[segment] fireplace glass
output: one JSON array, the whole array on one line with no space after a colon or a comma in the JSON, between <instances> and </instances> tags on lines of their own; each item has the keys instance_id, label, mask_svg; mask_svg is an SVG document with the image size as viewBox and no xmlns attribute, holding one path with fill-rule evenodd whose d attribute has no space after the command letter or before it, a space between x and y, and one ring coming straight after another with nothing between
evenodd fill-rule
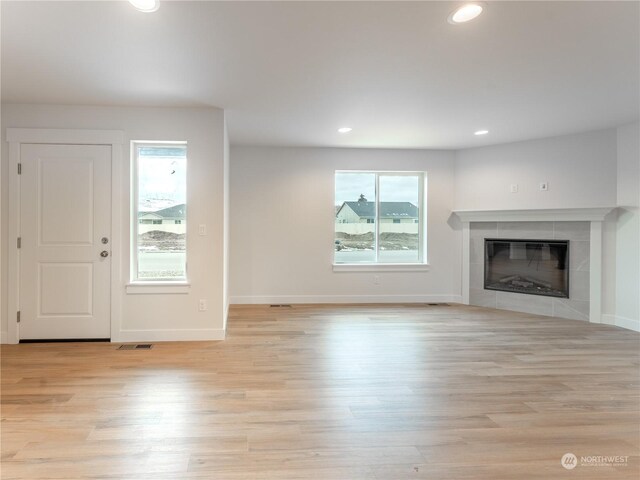
<instances>
[{"instance_id":1,"label":"fireplace glass","mask_svg":"<svg viewBox=\"0 0 640 480\"><path fill-rule=\"evenodd\" d=\"M547 240L485 239L485 274L484 289L565 298L569 298L569 241Z\"/></svg>"}]
</instances>

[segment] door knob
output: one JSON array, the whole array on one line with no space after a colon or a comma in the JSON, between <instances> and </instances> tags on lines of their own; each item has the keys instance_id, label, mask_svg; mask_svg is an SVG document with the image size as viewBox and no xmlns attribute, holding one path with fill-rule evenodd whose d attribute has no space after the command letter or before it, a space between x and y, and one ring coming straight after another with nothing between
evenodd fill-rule
<instances>
[{"instance_id":1,"label":"door knob","mask_svg":"<svg viewBox=\"0 0 640 480\"><path fill-rule=\"evenodd\" d=\"M105 250L101 252L100 255L103 258L105 258L109 256L109 252Z\"/></svg>"}]
</instances>

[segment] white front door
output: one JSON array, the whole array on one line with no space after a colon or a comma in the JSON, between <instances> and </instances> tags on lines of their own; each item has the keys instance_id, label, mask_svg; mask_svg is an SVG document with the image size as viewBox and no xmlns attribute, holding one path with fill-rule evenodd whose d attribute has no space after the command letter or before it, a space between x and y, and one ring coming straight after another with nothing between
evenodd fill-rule
<instances>
[{"instance_id":1,"label":"white front door","mask_svg":"<svg viewBox=\"0 0 640 480\"><path fill-rule=\"evenodd\" d=\"M19 339L92 339L110 338L111 189L111 147L99 145L42 145L22 144L20 152L21 163L20 190L20 277L19 296L20 314Z\"/></svg>"}]
</instances>

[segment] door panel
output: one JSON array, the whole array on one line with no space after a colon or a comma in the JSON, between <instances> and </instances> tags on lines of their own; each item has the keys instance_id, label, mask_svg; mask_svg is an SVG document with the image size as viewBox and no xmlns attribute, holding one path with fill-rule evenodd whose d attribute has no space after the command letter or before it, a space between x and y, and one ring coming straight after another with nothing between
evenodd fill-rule
<instances>
[{"instance_id":1,"label":"door panel","mask_svg":"<svg viewBox=\"0 0 640 480\"><path fill-rule=\"evenodd\" d=\"M92 157L82 158L41 159L38 163L38 171L40 199L39 217L40 225L40 245L91 245L93 234L93 161Z\"/></svg>"},{"instance_id":2,"label":"door panel","mask_svg":"<svg viewBox=\"0 0 640 480\"><path fill-rule=\"evenodd\" d=\"M19 331L21 339L110 338L110 256L102 257L100 252L105 251L110 255L111 196L111 147L90 145L21 145L22 174L21 179L21 202L20 299L21 320ZM101 237L107 237L110 243L102 244Z\"/></svg>"},{"instance_id":3,"label":"door panel","mask_svg":"<svg viewBox=\"0 0 640 480\"><path fill-rule=\"evenodd\" d=\"M78 315L93 315L92 305L93 301L93 265L89 263L41 263L38 282L39 317L65 315L69 316ZM60 283L61 278L65 279L64 283Z\"/></svg>"}]
</instances>

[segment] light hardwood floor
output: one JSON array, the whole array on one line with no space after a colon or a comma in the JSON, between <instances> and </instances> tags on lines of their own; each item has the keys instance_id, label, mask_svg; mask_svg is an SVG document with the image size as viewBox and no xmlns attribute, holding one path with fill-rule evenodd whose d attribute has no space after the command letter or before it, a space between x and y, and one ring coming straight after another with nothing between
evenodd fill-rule
<instances>
[{"instance_id":1,"label":"light hardwood floor","mask_svg":"<svg viewBox=\"0 0 640 480\"><path fill-rule=\"evenodd\" d=\"M118 351L116 344L27 344L2 347L2 406L1 410L2 479L295 479L333 480L476 479L639 479L639 334L614 327L472 307L415 305L343 306L232 307L226 342L157 343L152 350ZM571 471L563 469L559 460L567 452L580 456L614 455L629 456L627 466L579 466Z\"/></svg>"}]
</instances>

